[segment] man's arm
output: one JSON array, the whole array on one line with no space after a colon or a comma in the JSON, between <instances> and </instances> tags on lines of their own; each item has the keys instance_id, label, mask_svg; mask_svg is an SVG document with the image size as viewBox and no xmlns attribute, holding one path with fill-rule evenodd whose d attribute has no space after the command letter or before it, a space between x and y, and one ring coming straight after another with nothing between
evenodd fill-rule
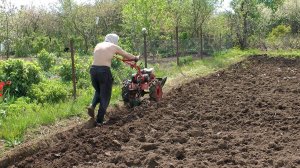
<instances>
[{"instance_id":1,"label":"man's arm","mask_svg":"<svg viewBox=\"0 0 300 168\"><path fill-rule=\"evenodd\" d=\"M125 58L131 60L137 60L140 58L137 56L135 56L129 53L128 53L118 46L116 46L116 54L120 55Z\"/></svg>"}]
</instances>

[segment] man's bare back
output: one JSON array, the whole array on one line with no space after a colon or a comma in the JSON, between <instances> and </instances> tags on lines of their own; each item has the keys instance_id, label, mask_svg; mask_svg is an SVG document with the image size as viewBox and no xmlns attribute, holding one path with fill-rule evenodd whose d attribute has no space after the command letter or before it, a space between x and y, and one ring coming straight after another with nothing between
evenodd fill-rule
<instances>
[{"instance_id":1,"label":"man's bare back","mask_svg":"<svg viewBox=\"0 0 300 168\"><path fill-rule=\"evenodd\" d=\"M100 66L106 66L111 67L111 63L114 55L117 54L122 56L127 59L138 59L138 57L136 57L133 55L125 51L118 46L112 43L108 42L103 42L98 44L97 44L94 50L94 56L93 65Z\"/></svg>"}]
</instances>

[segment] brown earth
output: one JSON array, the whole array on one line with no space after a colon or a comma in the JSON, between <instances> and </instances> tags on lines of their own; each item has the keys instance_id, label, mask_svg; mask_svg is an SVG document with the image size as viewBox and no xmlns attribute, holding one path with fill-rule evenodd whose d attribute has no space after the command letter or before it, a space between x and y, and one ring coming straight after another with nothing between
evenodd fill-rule
<instances>
[{"instance_id":1,"label":"brown earth","mask_svg":"<svg viewBox=\"0 0 300 168\"><path fill-rule=\"evenodd\" d=\"M171 89L161 102L155 103L145 101L142 105L131 110L120 107L115 108L110 114L108 123L100 127L89 127L89 122L56 135L52 139L39 143L40 146L28 147L17 154L4 157L0 162L0 167L58 167L184 167L300 167L300 59L271 58L264 56L253 56L246 60L232 66L228 69Z\"/></svg>"}]
</instances>

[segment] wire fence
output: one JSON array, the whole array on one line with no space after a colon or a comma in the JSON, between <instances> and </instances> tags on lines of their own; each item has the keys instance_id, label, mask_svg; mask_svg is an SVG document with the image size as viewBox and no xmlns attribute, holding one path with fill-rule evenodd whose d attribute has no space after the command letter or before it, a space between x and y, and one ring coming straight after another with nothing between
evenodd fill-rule
<instances>
[{"instance_id":1,"label":"wire fence","mask_svg":"<svg viewBox=\"0 0 300 168\"><path fill-rule=\"evenodd\" d=\"M146 44L147 44L147 55L149 59L161 58L170 57L175 57L176 55L176 40L148 40ZM213 53L221 51L227 49L232 48L233 45L230 39L226 38L219 36L221 37L204 37L202 41L203 45L202 56L211 56ZM179 56L188 56L186 55L200 56L201 46L201 40L198 38L192 38L190 39L180 39L178 43L179 43ZM143 39L137 39L133 41L133 47L132 52L143 54L144 52L144 46Z\"/></svg>"}]
</instances>

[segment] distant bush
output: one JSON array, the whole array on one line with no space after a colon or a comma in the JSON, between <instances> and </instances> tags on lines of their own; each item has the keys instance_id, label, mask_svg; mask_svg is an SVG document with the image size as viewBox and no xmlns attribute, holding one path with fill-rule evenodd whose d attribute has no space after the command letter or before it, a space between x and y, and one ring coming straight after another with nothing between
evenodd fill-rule
<instances>
[{"instance_id":1,"label":"distant bush","mask_svg":"<svg viewBox=\"0 0 300 168\"><path fill-rule=\"evenodd\" d=\"M62 64L59 69L59 74L63 81L71 81L72 79L72 66L71 61L67 60L64 60Z\"/></svg>"},{"instance_id":2,"label":"distant bush","mask_svg":"<svg viewBox=\"0 0 300 168\"><path fill-rule=\"evenodd\" d=\"M191 63L193 61L193 57L191 56L186 56L184 57L180 57L179 60L179 65L185 65Z\"/></svg>"},{"instance_id":3,"label":"distant bush","mask_svg":"<svg viewBox=\"0 0 300 168\"><path fill-rule=\"evenodd\" d=\"M132 74L136 73L136 70L132 69L128 66L124 65L121 65L121 66L117 68L113 68L111 69L113 78L114 79L113 83L116 84L122 84L122 82L126 79L131 79Z\"/></svg>"},{"instance_id":4,"label":"distant bush","mask_svg":"<svg viewBox=\"0 0 300 168\"><path fill-rule=\"evenodd\" d=\"M77 82L77 87L80 89L85 89L91 86L91 81L88 79L79 79Z\"/></svg>"},{"instance_id":5,"label":"distant bush","mask_svg":"<svg viewBox=\"0 0 300 168\"><path fill-rule=\"evenodd\" d=\"M85 79L89 79L89 68L91 64L90 60L83 59L79 59L79 57L77 56L75 57L76 81L77 81L82 78ZM58 72L63 81L72 81L72 62L69 58L69 60L65 59L60 66L58 70L60 71Z\"/></svg>"},{"instance_id":6,"label":"distant bush","mask_svg":"<svg viewBox=\"0 0 300 168\"><path fill-rule=\"evenodd\" d=\"M49 37L41 36L37 36L37 38L36 36L32 42L33 48L34 53L38 53L42 50L44 49L48 49L50 45L50 41Z\"/></svg>"},{"instance_id":7,"label":"distant bush","mask_svg":"<svg viewBox=\"0 0 300 168\"><path fill-rule=\"evenodd\" d=\"M28 57L32 52L32 45L30 37L22 37L24 38L20 37L22 38L17 38L14 44L13 45L13 49L15 52L16 57Z\"/></svg>"},{"instance_id":8,"label":"distant bush","mask_svg":"<svg viewBox=\"0 0 300 168\"><path fill-rule=\"evenodd\" d=\"M291 28L290 26L280 25L276 26L278 27L273 28L271 32L268 36L269 40L271 38L278 38L284 36L289 33L291 32Z\"/></svg>"},{"instance_id":9,"label":"distant bush","mask_svg":"<svg viewBox=\"0 0 300 168\"><path fill-rule=\"evenodd\" d=\"M64 45L62 41L56 38L52 38L50 42L50 45L48 51L52 51L50 52L55 53L58 55L56 56L61 56L64 49Z\"/></svg>"},{"instance_id":10,"label":"distant bush","mask_svg":"<svg viewBox=\"0 0 300 168\"><path fill-rule=\"evenodd\" d=\"M115 69L119 69L119 68L123 67L123 65L122 61L115 59L113 59L112 62L111 67Z\"/></svg>"},{"instance_id":11,"label":"distant bush","mask_svg":"<svg viewBox=\"0 0 300 168\"><path fill-rule=\"evenodd\" d=\"M134 52L136 49L133 44L129 38L121 38L119 41L119 46L124 50L131 53L135 53ZM103 41L102 39L101 41Z\"/></svg>"},{"instance_id":12,"label":"distant bush","mask_svg":"<svg viewBox=\"0 0 300 168\"><path fill-rule=\"evenodd\" d=\"M51 80L53 81L41 82L42 83L32 85L31 89L28 94L28 95L32 100L36 100L39 103L47 103L45 102L52 103L56 103L62 101L63 101L67 98L68 94L68 91L66 90L67 86L58 81L55 81Z\"/></svg>"},{"instance_id":13,"label":"distant bush","mask_svg":"<svg viewBox=\"0 0 300 168\"><path fill-rule=\"evenodd\" d=\"M288 35L291 31L291 27L290 26L280 25L276 27L272 29L272 30L268 35L267 40L267 44L269 48L274 49L285 49L290 46L286 46L286 39Z\"/></svg>"},{"instance_id":14,"label":"distant bush","mask_svg":"<svg viewBox=\"0 0 300 168\"><path fill-rule=\"evenodd\" d=\"M3 75L3 79L12 81L11 89L10 93L13 95L18 97L25 96L29 90L32 84L36 84L40 82L42 78L41 75L40 71L40 67L32 63L21 61L23 60L14 60L10 59L6 61L5 61L3 66L2 67Z\"/></svg>"},{"instance_id":15,"label":"distant bush","mask_svg":"<svg viewBox=\"0 0 300 168\"><path fill-rule=\"evenodd\" d=\"M42 49L38 55L38 62L43 69L44 71L48 71L55 63L55 55L52 53L49 54L44 48L43 51Z\"/></svg>"}]
</instances>

